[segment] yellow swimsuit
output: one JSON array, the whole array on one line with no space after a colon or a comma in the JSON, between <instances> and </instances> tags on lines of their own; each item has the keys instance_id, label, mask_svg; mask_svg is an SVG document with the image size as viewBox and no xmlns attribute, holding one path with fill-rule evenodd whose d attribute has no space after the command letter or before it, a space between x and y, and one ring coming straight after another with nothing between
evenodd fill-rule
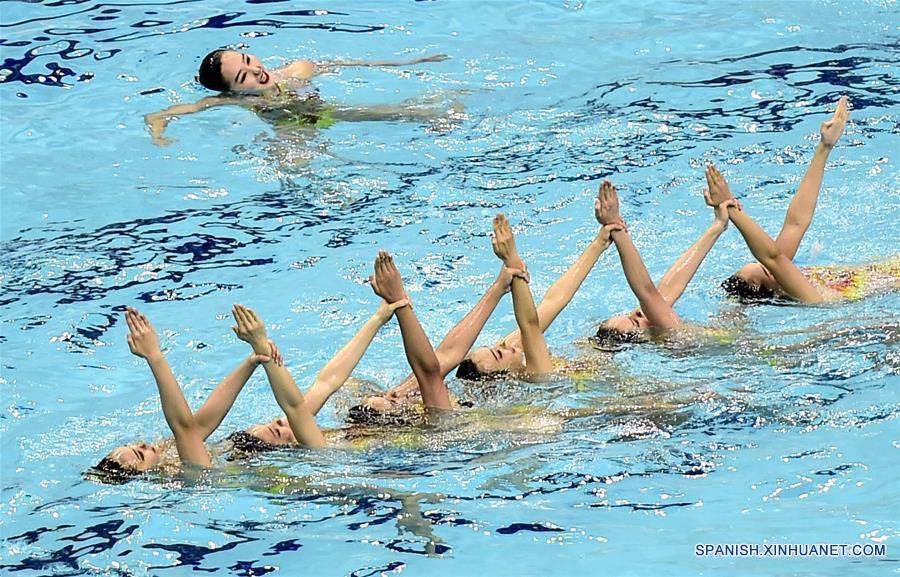
<instances>
[{"instance_id":1,"label":"yellow swimsuit","mask_svg":"<svg viewBox=\"0 0 900 577\"><path fill-rule=\"evenodd\" d=\"M338 119L333 116L335 108L327 104L320 98L317 90L309 84L303 84L291 89L287 82L280 82L276 84L277 91L272 91L260 96L252 108L260 117L273 123L277 126L282 127L316 128L321 129L327 128L337 123Z\"/></svg>"},{"instance_id":2,"label":"yellow swimsuit","mask_svg":"<svg viewBox=\"0 0 900 577\"><path fill-rule=\"evenodd\" d=\"M900 257L895 257L885 262L851 267L844 265L838 265L804 268L803 272L811 282L816 283L829 289L849 300L858 300L876 293L900 289Z\"/></svg>"}]
</instances>

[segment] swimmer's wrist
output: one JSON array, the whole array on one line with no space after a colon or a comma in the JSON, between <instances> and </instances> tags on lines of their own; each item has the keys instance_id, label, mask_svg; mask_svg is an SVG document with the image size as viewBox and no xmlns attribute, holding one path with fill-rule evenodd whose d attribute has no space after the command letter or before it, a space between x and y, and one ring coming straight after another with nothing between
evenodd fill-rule
<instances>
[{"instance_id":1,"label":"swimmer's wrist","mask_svg":"<svg viewBox=\"0 0 900 577\"><path fill-rule=\"evenodd\" d=\"M408 307L412 310L412 303L408 296L404 298L399 300L389 305L394 313L395 312L400 309Z\"/></svg>"}]
</instances>

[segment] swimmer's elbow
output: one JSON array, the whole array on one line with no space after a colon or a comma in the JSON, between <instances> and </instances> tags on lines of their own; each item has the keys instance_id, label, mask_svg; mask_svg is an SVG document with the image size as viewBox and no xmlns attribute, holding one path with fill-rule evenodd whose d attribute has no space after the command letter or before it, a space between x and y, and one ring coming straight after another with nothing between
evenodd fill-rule
<instances>
[{"instance_id":1,"label":"swimmer's elbow","mask_svg":"<svg viewBox=\"0 0 900 577\"><path fill-rule=\"evenodd\" d=\"M774 241L773 242L767 243L762 252L757 258L764 265L768 268L772 267L769 265L775 265L780 260L786 259L787 257Z\"/></svg>"},{"instance_id":2,"label":"swimmer's elbow","mask_svg":"<svg viewBox=\"0 0 900 577\"><path fill-rule=\"evenodd\" d=\"M436 355L433 355L421 363L420 369L424 377L428 378L429 380L438 379L442 379L441 365Z\"/></svg>"}]
</instances>

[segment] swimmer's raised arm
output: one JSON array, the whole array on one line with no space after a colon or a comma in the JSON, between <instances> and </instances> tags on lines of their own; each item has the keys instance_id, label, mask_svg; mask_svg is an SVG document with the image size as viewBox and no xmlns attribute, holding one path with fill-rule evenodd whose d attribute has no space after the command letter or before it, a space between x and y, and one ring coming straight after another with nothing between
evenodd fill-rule
<instances>
[{"instance_id":1,"label":"swimmer's raised arm","mask_svg":"<svg viewBox=\"0 0 900 577\"><path fill-rule=\"evenodd\" d=\"M743 210L739 203L730 203L728 210L730 220L740 232L752 254L773 276L787 295L802 302L815 303L821 302L825 299L811 284L786 254L781 250L776 242ZM712 202L720 204L734 198L724 177L714 166L710 165L707 168L707 178Z\"/></svg>"},{"instance_id":2,"label":"swimmer's raised arm","mask_svg":"<svg viewBox=\"0 0 900 577\"><path fill-rule=\"evenodd\" d=\"M787 258L793 260L801 242L812 221L824 177L825 166L831 151L844 131L849 115L847 97L841 97L831 119L823 123L820 129L821 139L812 158L809 166L787 211L782 228L775 242Z\"/></svg>"},{"instance_id":3,"label":"swimmer's raised arm","mask_svg":"<svg viewBox=\"0 0 900 577\"><path fill-rule=\"evenodd\" d=\"M526 278L527 272L522 270L515 270L507 268L504 264L495 280L480 300L466 316L447 334L435 351L441 364L442 373L446 376L458 366L466 356L474 344L486 323L496 308L503 296L510 291L511 284L514 277Z\"/></svg>"},{"instance_id":4,"label":"swimmer's raised arm","mask_svg":"<svg viewBox=\"0 0 900 577\"><path fill-rule=\"evenodd\" d=\"M515 316L521 337L527 373L549 373L552 369L551 360L538 315L528 283L523 277L513 277L511 289ZM492 246L496 256L501 259L506 267L513 269L526 270L525 263L518 254L513 233L506 217L501 213L494 218L493 227Z\"/></svg>"},{"instance_id":5,"label":"swimmer's raised arm","mask_svg":"<svg viewBox=\"0 0 900 577\"><path fill-rule=\"evenodd\" d=\"M401 331L406 357L418 383L424 406L433 408L451 409L449 392L444 382L440 364L431 344L410 305L396 309L395 314ZM401 276L390 255L385 251L380 251L375 262L375 274L369 278L374 292L384 300L390 302L408 300Z\"/></svg>"},{"instance_id":6,"label":"swimmer's raised arm","mask_svg":"<svg viewBox=\"0 0 900 577\"><path fill-rule=\"evenodd\" d=\"M617 248L626 279L633 293L637 297L644 315L653 327L664 329L677 327L682 322L669 303L665 300L653 282L627 230L623 228L611 232L611 237ZM619 203L616 189L610 181L604 181L601 185L595 207L600 222L605 225L620 222Z\"/></svg>"},{"instance_id":7,"label":"swimmer's raised arm","mask_svg":"<svg viewBox=\"0 0 900 577\"><path fill-rule=\"evenodd\" d=\"M308 447L317 448L326 446L325 439L315 420L315 418L290 373L284 366L280 366L272 360L263 364L275 399L287 417L289 425L295 437L300 444ZM265 355L269 353L270 347L264 323L252 309L236 304L232 310L236 325L232 328L238 338L250 344L256 354Z\"/></svg>"},{"instance_id":8,"label":"swimmer's raised arm","mask_svg":"<svg viewBox=\"0 0 900 577\"><path fill-rule=\"evenodd\" d=\"M325 402L344 384L358 364L381 327L391 319L396 309L408 305L409 301L405 299L391 304L382 301L378 309L356 334L323 368L319 373L314 384L307 392L305 398L310 411L313 415L318 414Z\"/></svg>"},{"instance_id":9,"label":"swimmer's raised arm","mask_svg":"<svg viewBox=\"0 0 900 577\"><path fill-rule=\"evenodd\" d=\"M145 315L139 313L135 308L128 307L125 316L129 331L127 341L132 354L145 359L152 372L157 385L164 416L167 423L174 436L179 457L183 463L207 467L211 466L210 456L204 444L202 435L173 373L160 348L156 331Z\"/></svg>"},{"instance_id":10,"label":"swimmer's raised arm","mask_svg":"<svg viewBox=\"0 0 900 577\"><path fill-rule=\"evenodd\" d=\"M199 112L215 106L238 104L241 99L225 96L211 96L202 99L194 103L174 105L162 111L147 114L144 118L150 132L153 144L164 147L174 141L163 136L171 119L180 116Z\"/></svg>"},{"instance_id":11,"label":"swimmer's raised arm","mask_svg":"<svg viewBox=\"0 0 900 577\"><path fill-rule=\"evenodd\" d=\"M703 192L707 205L714 208L715 217L714 221L698 240L670 267L659 283L658 289L668 304L673 306L683 293L704 260L722 233L726 230L729 219L727 207L731 203L737 202L732 199L717 206L712 204L708 189Z\"/></svg>"},{"instance_id":12,"label":"swimmer's raised arm","mask_svg":"<svg viewBox=\"0 0 900 577\"><path fill-rule=\"evenodd\" d=\"M318 74L330 71L331 68L346 67L400 67L432 62L441 62L451 58L445 54L435 54L404 61L328 61L316 63L316 68L314 74Z\"/></svg>"},{"instance_id":13,"label":"swimmer's raised arm","mask_svg":"<svg viewBox=\"0 0 900 577\"><path fill-rule=\"evenodd\" d=\"M621 224L615 223L610 225L603 225L597 235L588 245L580 256L569 268L547 291L537 309L542 331L546 331L555 319L570 302L600 257L611 244L611 232L624 228Z\"/></svg>"},{"instance_id":14,"label":"swimmer's raised arm","mask_svg":"<svg viewBox=\"0 0 900 577\"><path fill-rule=\"evenodd\" d=\"M524 275L524 271L513 271L502 265L498 276L479 301L466 316L450 330L435 350L441 367L441 372L444 377L459 366L474 344L487 321L493 313L503 296L509 292L512 279L514 275ZM414 375L410 373L404 381L387 392L384 396L391 399L405 399L418 389L418 384Z\"/></svg>"},{"instance_id":15,"label":"swimmer's raised arm","mask_svg":"<svg viewBox=\"0 0 900 577\"><path fill-rule=\"evenodd\" d=\"M252 374L259 365L273 360L278 364L282 364L281 355L274 343L269 341L271 351L270 355L251 354L244 362L222 381L217 386L204 403L194 414L195 423L203 439L208 438L218 427L233 405L237 397Z\"/></svg>"}]
</instances>

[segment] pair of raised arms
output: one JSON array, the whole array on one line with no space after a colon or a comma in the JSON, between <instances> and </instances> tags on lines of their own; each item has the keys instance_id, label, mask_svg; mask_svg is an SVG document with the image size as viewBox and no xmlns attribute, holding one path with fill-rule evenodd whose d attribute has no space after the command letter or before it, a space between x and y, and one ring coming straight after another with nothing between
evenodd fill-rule
<instances>
[{"instance_id":1,"label":"pair of raised arms","mask_svg":"<svg viewBox=\"0 0 900 577\"><path fill-rule=\"evenodd\" d=\"M174 437L179 457L184 464L208 467L212 463L204 442L221 423L257 366L263 364L275 398L287 417L288 423L295 438L302 445L316 447L325 446L325 439L315 420L316 415L327 400L348 378L379 330L406 301L382 303L374 314L351 340L322 369L305 397L283 364L280 352L267 337L264 323L253 310L238 304L233 307L234 333L253 348L253 354L217 386L197 413L192 413L161 349L156 331L145 315L130 307L126 311L126 320L129 330L127 340L132 353L146 360L155 378L165 419Z\"/></svg>"}]
</instances>

